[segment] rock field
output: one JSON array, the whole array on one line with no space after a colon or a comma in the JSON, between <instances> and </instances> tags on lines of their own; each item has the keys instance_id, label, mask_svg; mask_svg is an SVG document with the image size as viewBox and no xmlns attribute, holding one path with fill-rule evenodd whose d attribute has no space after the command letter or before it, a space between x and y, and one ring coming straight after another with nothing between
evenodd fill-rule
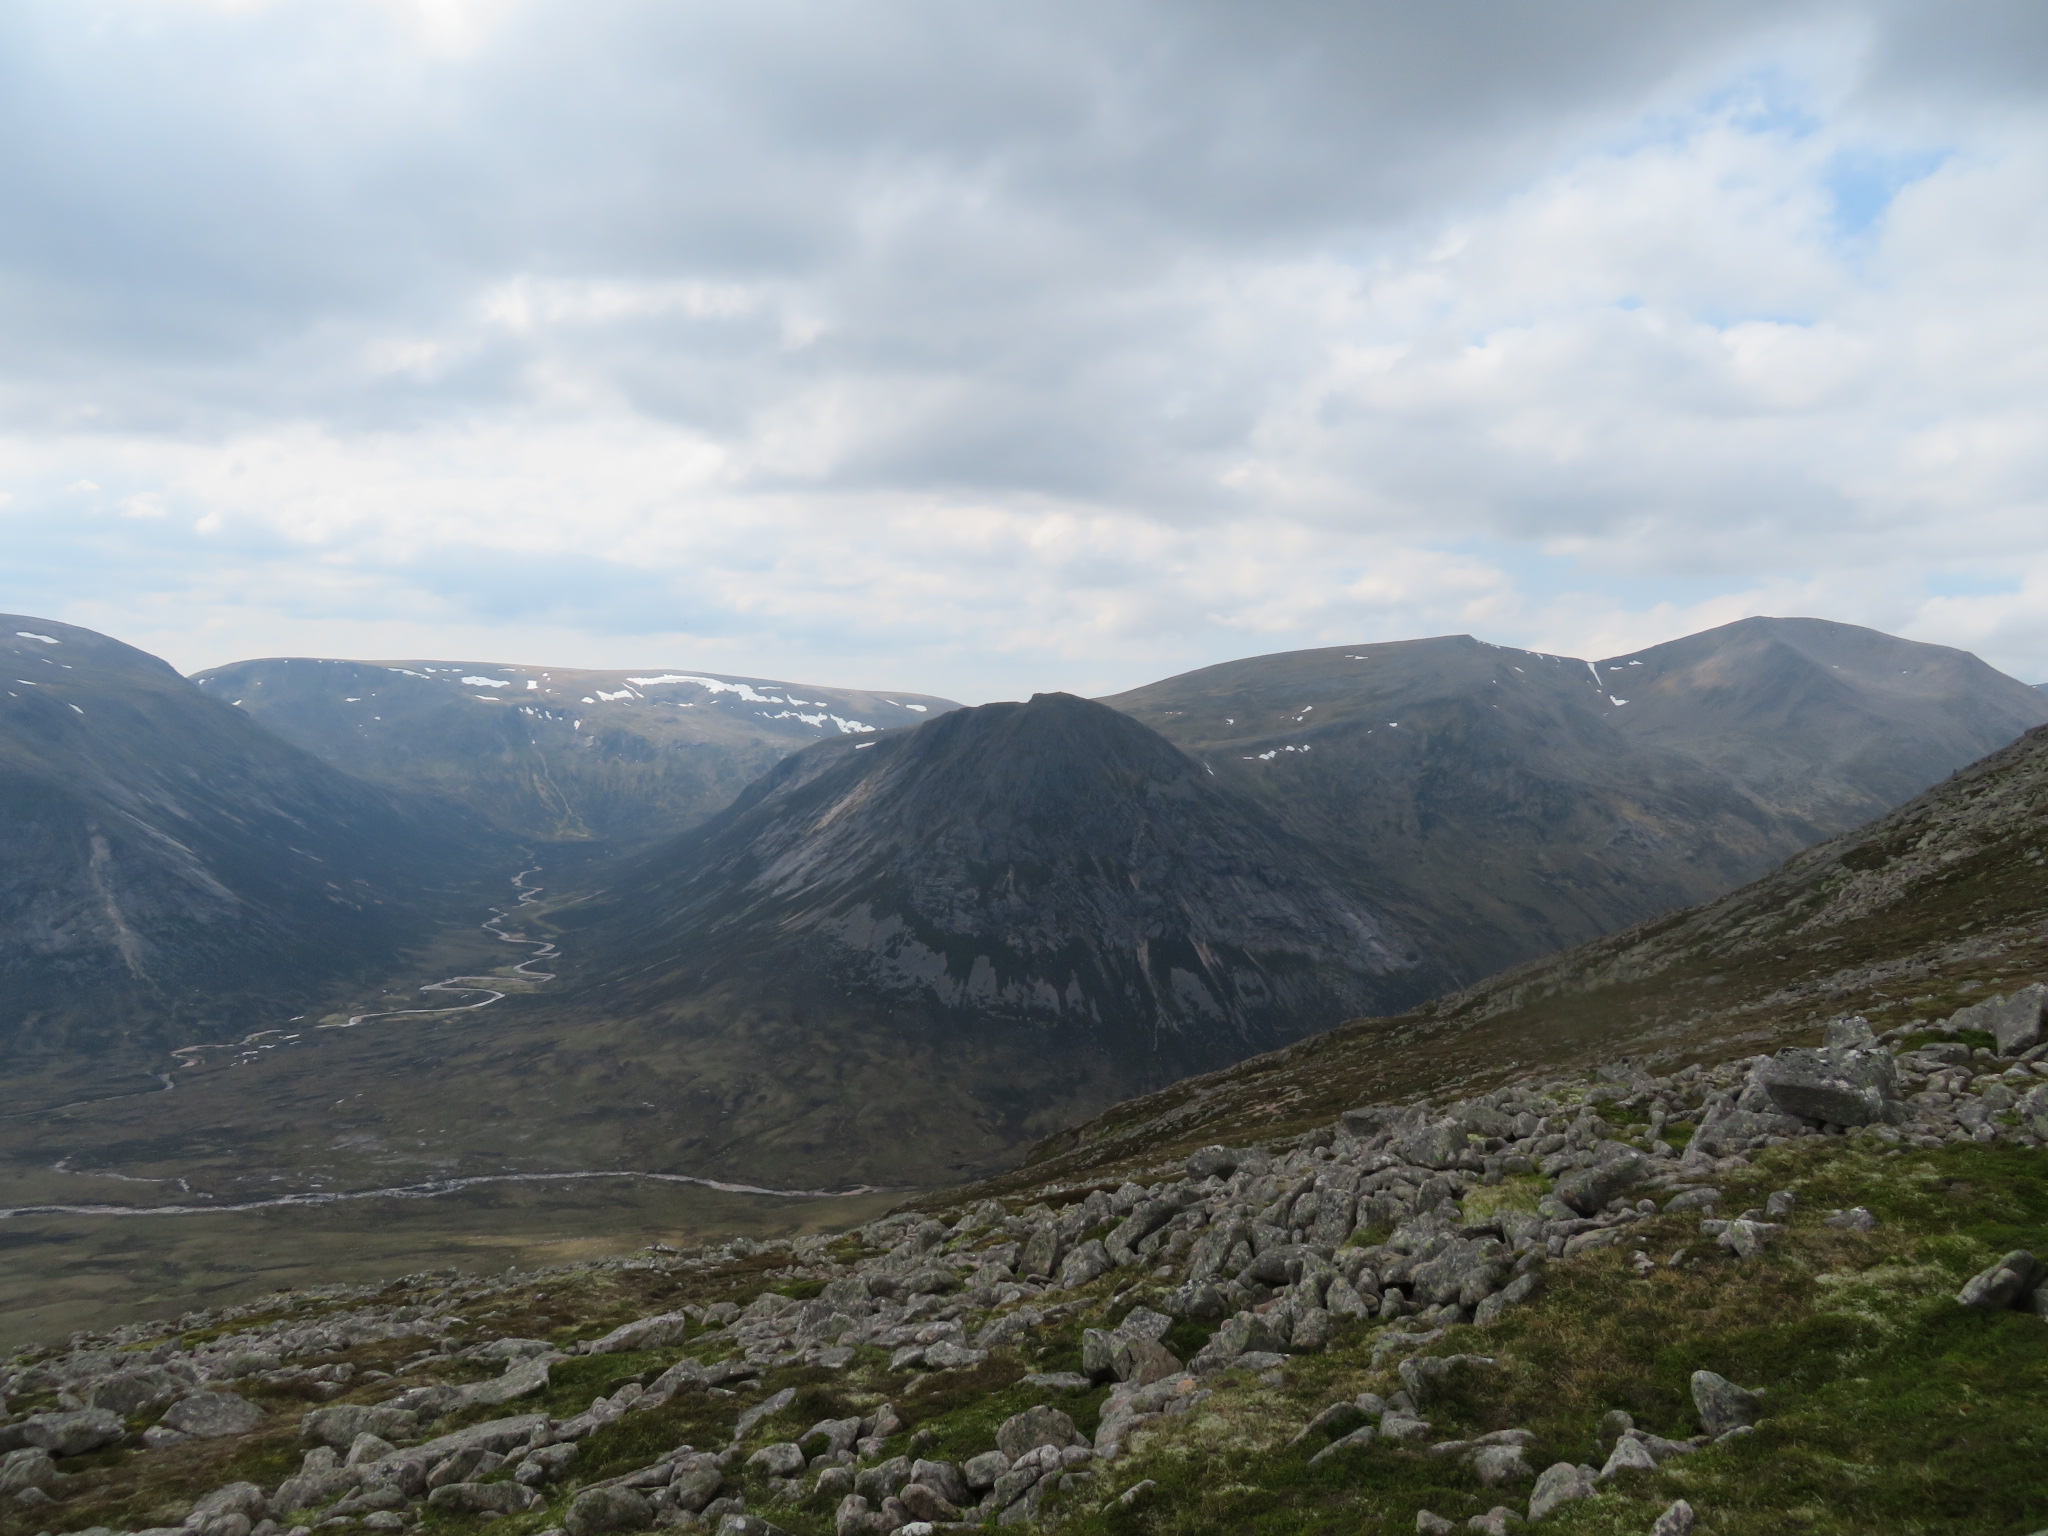
<instances>
[{"instance_id":1,"label":"rock field","mask_svg":"<svg viewBox=\"0 0 2048 1536\"><path fill-rule=\"evenodd\" d=\"M1459 1435L1431 1422L1513 1363L1468 1342L1584 1265L1647 1277L1711 1261L1735 1278L1805 1232L1876 1239L1881 1220L1861 1205L1815 1211L1786 1188L1738 1211L1723 1189L1756 1188L1757 1158L1805 1143L1878 1158L1967 1146L2048 1146L2047 989L2037 986L1880 1037L1857 1017L1831 1022L1820 1045L1660 1075L1623 1061L1585 1079L1520 1084L1457 1103L1365 1106L1282 1146L1205 1148L1117 1185L1048 1185L1032 1199L900 1212L846 1234L714 1247L466 1281L438 1271L363 1291L333 1288L19 1352L0 1375L0 1503L7 1531L267 1536L409 1530L642 1531L892 1533L1035 1524L1141 1531L1169 1448L1203 1424L1260 1418L1272 1457L1309 1478L1411 1464L1491 1507L1453 1518L1403 1500L1392 1472L1376 1483L1386 1529L1495 1531L1576 1517L1573 1507L1758 1434L1774 1414L1774 1382L1691 1368L1689 1432L1666 1436L1617 1408L1585 1427L1603 1460L1546 1457L1544 1435L1518 1425ZM2025 1248L2007 1252L1954 1292L1951 1309L2048 1312L2048 1269ZM1714 1511L1678 1498L1636 1528L1667 1536L1714 1529ZM1286 1407L1327 1380L1351 1386L1311 1412ZM618 1315L660 1295L675 1305Z\"/></svg>"}]
</instances>

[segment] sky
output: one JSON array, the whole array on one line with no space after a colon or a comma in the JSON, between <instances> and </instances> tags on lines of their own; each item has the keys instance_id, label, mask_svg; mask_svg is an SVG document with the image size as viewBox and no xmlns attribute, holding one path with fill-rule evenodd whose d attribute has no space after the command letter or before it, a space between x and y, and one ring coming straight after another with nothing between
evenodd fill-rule
<instances>
[{"instance_id":1,"label":"sky","mask_svg":"<svg viewBox=\"0 0 2048 1536\"><path fill-rule=\"evenodd\" d=\"M1238 655L1451 633L1571 655L1608 656L1755 613L1816 615L1970 649L2028 682L2048 682L2048 10L2035 1L1243 0L573 0L15 0L0 10L0 608L103 629L190 670L259 654L416 657L713 671L986 700L1057 688L1100 694Z\"/></svg>"}]
</instances>

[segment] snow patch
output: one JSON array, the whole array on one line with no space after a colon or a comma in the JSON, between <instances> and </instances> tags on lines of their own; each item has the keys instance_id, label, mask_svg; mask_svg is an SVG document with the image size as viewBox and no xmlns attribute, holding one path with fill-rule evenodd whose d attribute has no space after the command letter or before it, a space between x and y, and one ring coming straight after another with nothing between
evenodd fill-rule
<instances>
[{"instance_id":1,"label":"snow patch","mask_svg":"<svg viewBox=\"0 0 2048 1536\"><path fill-rule=\"evenodd\" d=\"M1609 695L1610 703L1615 706L1625 706L1629 701L1625 699Z\"/></svg>"},{"instance_id":2,"label":"snow patch","mask_svg":"<svg viewBox=\"0 0 2048 1536\"><path fill-rule=\"evenodd\" d=\"M605 702L613 702L632 699L638 696L632 689L628 688L615 692L607 692L601 689L596 691L596 701Z\"/></svg>"},{"instance_id":3,"label":"snow patch","mask_svg":"<svg viewBox=\"0 0 2048 1536\"><path fill-rule=\"evenodd\" d=\"M791 704L805 702L759 692L747 684L730 682L701 675L673 673L647 677L627 677L626 682L641 687L650 687L674 684L690 684L714 693L733 693L743 702L782 704Z\"/></svg>"},{"instance_id":4,"label":"snow patch","mask_svg":"<svg viewBox=\"0 0 2048 1536\"><path fill-rule=\"evenodd\" d=\"M20 631L15 633L18 638L28 639L51 645L56 645L61 643L57 638L33 632Z\"/></svg>"},{"instance_id":5,"label":"snow patch","mask_svg":"<svg viewBox=\"0 0 2048 1536\"><path fill-rule=\"evenodd\" d=\"M489 687L495 689L512 686L509 681L479 676L465 676L459 680L464 686L475 687Z\"/></svg>"}]
</instances>

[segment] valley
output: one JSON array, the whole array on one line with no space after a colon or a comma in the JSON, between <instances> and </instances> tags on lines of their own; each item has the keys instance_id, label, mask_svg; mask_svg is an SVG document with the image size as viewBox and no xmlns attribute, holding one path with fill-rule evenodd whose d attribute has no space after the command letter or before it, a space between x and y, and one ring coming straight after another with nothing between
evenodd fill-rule
<instances>
[{"instance_id":1,"label":"valley","mask_svg":"<svg viewBox=\"0 0 2048 1536\"><path fill-rule=\"evenodd\" d=\"M8 1282L57 1306L110 1298L87 1256L175 1244L194 1284L225 1300L270 1279L245 1253L283 1229L310 1253L379 1255L539 1252L550 1231L601 1245L611 1212L673 1210L676 1231L796 1220L792 1213L1015 1177L1157 1141L1322 1114L1329 1105L1583 1061L1627 1039L1657 1051L1775 1038L1809 1021L1768 1001L1826 984L1810 962L1744 961L1769 1017L1735 1019L1719 961L1699 984L1710 1008L1645 1016L1635 992L1568 987L1548 1009L1527 1000L1552 983L1483 976L1576 943L1632 942L1630 925L1723 890L2048 716L2048 700L1962 654L1810 621L1762 620L1600 664L1537 656L1459 638L1253 658L1098 703L1059 694L988 707L661 671L604 676L478 663L253 663L202 678L231 714L288 723L326 765L265 744L317 779L353 753L361 790L420 827L439 882L388 932L380 970L353 980L326 964L274 983L260 1012L185 1011L106 1048L19 1052L0 1083L0 1206ZM476 720L506 722L501 693L542 696L518 718L540 732L551 687L611 694L615 731L642 732L635 790L588 747L585 806L635 804L629 836L551 821L513 794L490 752L462 779ZM768 770L723 808L704 800L706 730L743 734L813 698L873 714L878 698L923 724L871 731L776 718ZM344 751L346 711L372 698L392 715ZM1994 973L1958 953L1931 963L1952 988ZM363 689L408 689L402 709Z\"/></svg>"}]
</instances>

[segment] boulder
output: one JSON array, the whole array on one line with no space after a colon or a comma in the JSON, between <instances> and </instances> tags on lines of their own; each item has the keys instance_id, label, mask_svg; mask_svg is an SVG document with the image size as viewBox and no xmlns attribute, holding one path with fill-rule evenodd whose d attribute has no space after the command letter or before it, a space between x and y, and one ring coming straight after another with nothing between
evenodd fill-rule
<instances>
[{"instance_id":1,"label":"boulder","mask_svg":"<svg viewBox=\"0 0 2048 1536\"><path fill-rule=\"evenodd\" d=\"M1190 1179L1201 1181L1214 1176L1226 1177L1236 1170L1240 1161L1240 1154L1232 1149L1218 1145L1201 1148L1186 1159L1185 1170Z\"/></svg>"},{"instance_id":2,"label":"boulder","mask_svg":"<svg viewBox=\"0 0 2048 1536\"><path fill-rule=\"evenodd\" d=\"M1063 1244L1057 1228L1049 1221L1035 1228L1024 1244L1018 1263L1017 1273L1021 1278L1049 1279L1057 1272L1063 1249Z\"/></svg>"},{"instance_id":3,"label":"boulder","mask_svg":"<svg viewBox=\"0 0 2048 1536\"><path fill-rule=\"evenodd\" d=\"M689 1320L683 1312L673 1312L637 1319L615 1328L605 1335L582 1346L582 1352L589 1354L599 1354L665 1347L683 1342L689 1327Z\"/></svg>"},{"instance_id":4,"label":"boulder","mask_svg":"<svg viewBox=\"0 0 2048 1536\"><path fill-rule=\"evenodd\" d=\"M1632 1434L1625 1434L1616 1441L1598 1476L1603 1481L1625 1471L1654 1471L1658 1463L1644 1442Z\"/></svg>"},{"instance_id":5,"label":"boulder","mask_svg":"<svg viewBox=\"0 0 2048 1536\"><path fill-rule=\"evenodd\" d=\"M2048 985L2036 983L2007 996L1994 997L1960 1010L1948 1019L1950 1028L1979 1030L1993 1034L1999 1055L2016 1055L2041 1043L2043 1038L2044 1010L2048 1010Z\"/></svg>"},{"instance_id":6,"label":"boulder","mask_svg":"<svg viewBox=\"0 0 2048 1536\"><path fill-rule=\"evenodd\" d=\"M1692 1536L1695 1526L1695 1515L1691 1505L1681 1498L1672 1504L1659 1516L1652 1528L1650 1536Z\"/></svg>"},{"instance_id":7,"label":"boulder","mask_svg":"<svg viewBox=\"0 0 2048 1536\"><path fill-rule=\"evenodd\" d=\"M1597 1490L1593 1476L1584 1468L1568 1462L1559 1462L1552 1465L1539 1475L1529 1498L1529 1520L1540 1521L1563 1503L1593 1496Z\"/></svg>"},{"instance_id":8,"label":"boulder","mask_svg":"<svg viewBox=\"0 0 2048 1536\"><path fill-rule=\"evenodd\" d=\"M537 1491L518 1482L456 1482L433 1489L427 1496L427 1504L434 1509L459 1513L496 1514L501 1515L522 1513L540 1506L545 1500Z\"/></svg>"},{"instance_id":9,"label":"boulder","mask_svg":"<svg viewBox=\"0 0 2048 1536\"><path fill-rule=\"evenodd\" d=\"M269 1511L268 1500L260 1487L250 1482L238 1481L214 1490L198 1500L188 1514L185 1523L189 1526L220 1516L240 1516L252 1523L262 1520Z\"/></svg>"},{"instance_id":10,"label":"boulder","mask_svg":"<svg viewBox=\"0 0 2048 1536\"><path fill-rule=\"evenodd\" d=\"M805 1452L794 1442L777 1442L753 1452L747 1459L747 1466L762 1469L770 1476L787 1477L802 1471L806 1464Z\"/></svg>"},{"instance_id":11,"label":"boulder","mask_svg":"<svg viewBox=\"0 0 2048 1536\"><path fill-rule=\"evenodd\" d=\"M0 1459L0 1496L10 1495L29 1488L40 1488L57 1478L59 1474L49 1451L41 1447L26 1447L9 1452Z\"/></svg>"},{"instance_id":12,"label":"boulder","mask_svg":"<svg viewBox=\"0 0 2048 1536\"><path fill-rule=\"evenodd\" d=\"M1362 1139L1386 1133L1405 1131L1421 1125L1429 1116L1426 1106L1402 1106L1368 1105L1345 1111L1340 1115L1340 1127L1347 1134Z\"/></svg>"},{"instance_id":13,"label":"boulder","mask_svg":"<svg viewBox=\"0 0 2048 1536\"><path fill-rule=\"evenodd\" d=\"M1691 1376L1691 1391L1704 1431L1717 1437L1734 1429L1751 1425L1762 1406L1762 1392L1737 1387L1716 1373L1698 1369Z\"/></svg>"},{"instance_id":14,"label":"boulder","mask_svg":"<svg viewBox=\"0 0 2048 1536\"><path fill-rule=\"evenodd\" d=\"M1471 1467L1480 1482L1488 1488L1506 1483L1525 1481L1534 1474L1527 1461L1525 1448L1517 1443L1480 1446L1470 1457Z\"/></svg>"},{"instance_id":15,"label":"boulder","mask_svg":"<svg viewBox=\"0 0 2048 1536\"><path fill-rule=\"evenodd\" d=\"M1089 1284L1115 1266L1101 1240L1091 1240L1076 1249L1066 1257L1060 1268L1058 1282L1062 1288L1072 1289Z\"/></svg>"},{"instance_id":16,"label":"boulder","mask_svg":"<svg viewBox=\"0 0 2048 1536\"><path fill-rule=\"evenodd\" d=\"M1454 1166L1459 1155L1467 1149L1468 1142L1465 1128L1455 1120L1445 1118L1421 1123L1397 1137L1393 1151L1406 1161L1419 1167L1442 1170Z\"/></svg>"},{"instance_id":17,"label":"boulder","mask_svg":"<svg viewBox=\"0 0 2048 1536\"><path fill-rule=\"evenodd\" d=\"M192 1394L174 1403L160 1421L163 1425L186 1435L203 1438L218 1438L248 1433L263 1419L263 1409L234 1393L207 1391Z\"/></svg>"},{"instance_id":18,"label":"boulder","mask_svg":"<svg viewBox=\"0 0 2048 1536\"><path fill-rule=\"evenodd\" d=\"M1895 1115L1898 1096L1894 1063L1889 1052L1881 1048L1825 1047L1787 1049L1760 1063L1752 1075L1777 1111L1806 1121L1858 1126L1882 1122Z\"/></svg>"},{"instance_id":19,"label":"boulder","mask_svg":"<svg viewBox=\"0 0 2048 1536\"><path fill-rule=\"evenodd\" d=\"M126 1435L125 1423L117 1414L105 1409L92 1409L35 1415L17 1426L29 1446L43 1449L55 1458L82 1455L114 1443Z\"/></svg>"},{"instance_id":20,"label":"boulder","mask_svg":"<svg viewBox=\"0 0 2048 1536\"><path fill-rule=\"evenodd\" d=\"M646 1530L653 1522L653 1509L646 1497L631 1488L600 1486L586 1489L576 1495L563 1517L563 1527L568 1536L600 1536L606 1532Z\"/></svg>"},{"instance_id":21,"label":"boulder","mask_svg":"<svg viewBox=\"0 0 2048 1536\"><path fill-rule=\"evenodd\" d=\"M86 1396L87 1406L107 1409L125 1418L149 1412L168 1404L191 1389L191 1382L159 1367L117 1372L93 1382Z\"/></svg>"},{"instance_id":22,"label":"boulder","mask_svg":"<svg viewBox=\"0 0 2048 1536\"><path fill-rule=\"evenodd\" d=\"M386 1440L406 1439L418 1426L417 1416L411 1412L382 1405L343 1404L311 1410L301 1418L300 1437L345 1451L361 1433L369 1433Z\"/></svg>"},{"instance_id":23,"label":"boulder","mask_svg":"<svg viewBox=\"0 0 2048 1536\"><path fill-rule=\"evenodd\" d=\"M997 1448L1013 1463L1041 1445L1057 1448L1088 1443L1079 1434L1072 1419L1060 1410L1041 1405L1023 1411L1007 1419L997 1430Z\"/></svg>"},{"instance_id":24,"label":"boulder","mask_svg":"<svg viewBox=\"0 0 2048 1536\"><path fill-rule=\"evenodd\" d=\"M1997 1310L2015 1305L2033 1289L2041 1277L2040 1266L2032 1254L2024 1250L2015 1250L1969 1280L1957 1295L1958 1302L1965 1307L1987 1310Z\"/></svg>"}]
</instances>

